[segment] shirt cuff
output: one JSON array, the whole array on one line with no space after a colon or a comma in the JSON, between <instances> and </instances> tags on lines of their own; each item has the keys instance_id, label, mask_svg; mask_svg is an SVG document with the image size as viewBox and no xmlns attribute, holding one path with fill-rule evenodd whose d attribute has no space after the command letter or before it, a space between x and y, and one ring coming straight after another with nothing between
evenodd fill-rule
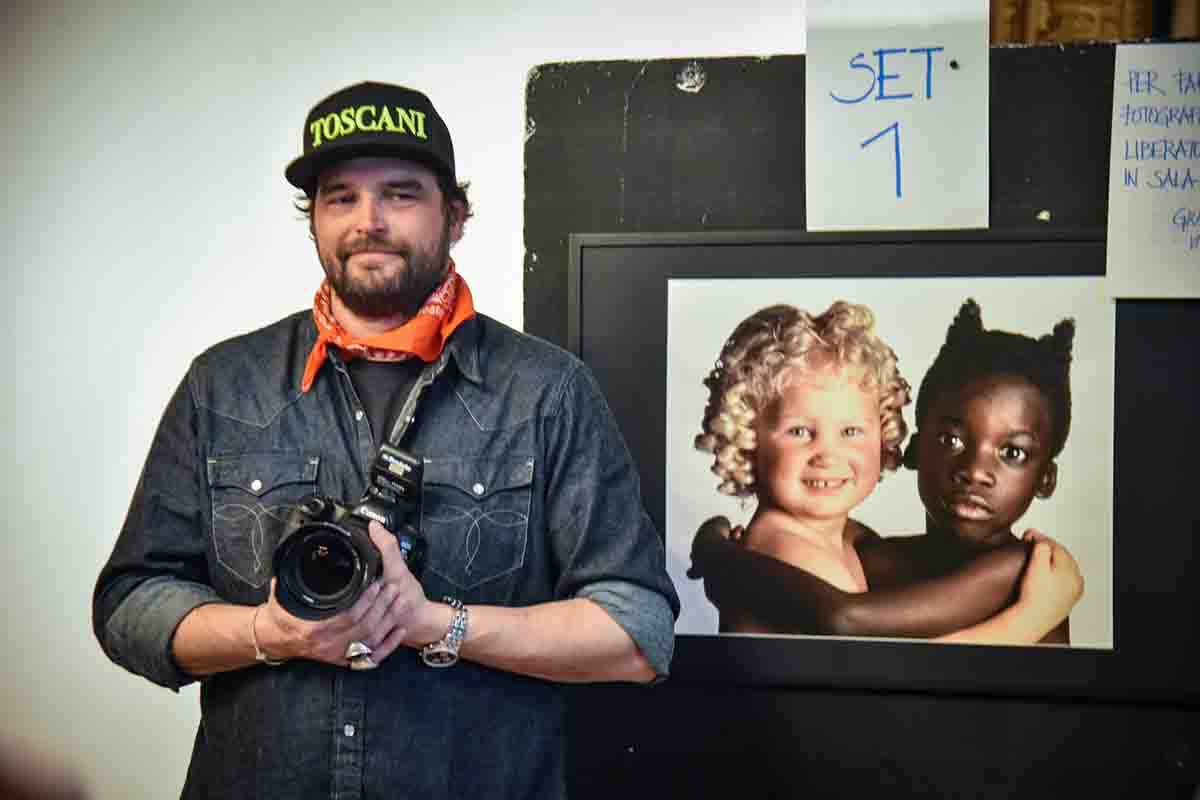
<instances>
[{"instance_id":1,"label":"shirt cuff","mask_svg":"<svg viewBox=\"0 0 1200 800\"><path fill-rule=\"evenodd\" d=\"M603 608L632 639L656 673L656 682L663 680L668 675L674 647L674 615L666 598L658 592L633 583L617 580L607 580L585 585L575 596L588 599Z\"/></svg>"},{"instance_id":2,"label":"shirt cuff","mask_svg":"<svg viewBox=\"0 0 1200 800\"><path fill-rule=\"evenodd\" d=\"M175 691L197 679L179 668L174 659L172 643L176 629L184 617L198 606L223 601L211 587L164 576L145 581L124 599L110 618L107 625L107 648L115 661L125 668L158 684Z\"/></svg>"}]
</instances>

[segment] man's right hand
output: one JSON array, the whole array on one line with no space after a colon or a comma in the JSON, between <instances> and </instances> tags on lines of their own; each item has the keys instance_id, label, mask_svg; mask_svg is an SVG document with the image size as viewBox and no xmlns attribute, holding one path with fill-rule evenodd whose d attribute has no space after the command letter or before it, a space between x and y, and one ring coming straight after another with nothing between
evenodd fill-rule
<instances>
[{"instance_id":1,"label":"man's right hand","mask_svg":"<svg viewBox=\"0 0 1200 800\"><path fill-rule=\"evenodd\" d=\"M349 663L346 654L350 642L358 641L371 645L365 640L369 632L363 621L379 596L381 587L379 581L372 582L351 607L331 617L320 620L305 620L291 614L280 604L275 593L276 581L272 579L270 595L253 622L255 635L260 649L265 655L274 660L306 659L344 667Z\"/></svg>"},{"instance_id":2,"label":"man's right hand","mask_svg":"<svg viewBox=\"0 0 1200 800\"><path fill-rule=\"evenodd\" d=\"M377 664L382 662L412 633L421 612L436 604L429 603L419 583L408 569L394 536L377 523L371 522L370 536L382 555L381 576L371 583L351 607L327 619L313 621L301 619L287 612L278 601L273 578L268 602L261 608L256 621L255 632L260 649L271 659L307 659L339 666L348 666L347 649L351 642L364 643L371 651L371 658ZM429 640L436 639L447 626L440 617L433 627L439 634L428 634Z\"/></svg>"}]
</instances>

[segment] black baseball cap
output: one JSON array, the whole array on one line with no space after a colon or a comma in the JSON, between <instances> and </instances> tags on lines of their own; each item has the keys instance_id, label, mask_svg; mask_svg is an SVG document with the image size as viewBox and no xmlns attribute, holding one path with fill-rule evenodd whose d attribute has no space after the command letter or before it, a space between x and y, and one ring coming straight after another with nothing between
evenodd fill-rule
<instances>
[{"instance_id":1,"label":"black baseball cap","mask_svg":"<svg viewBox=\"0 0 1200 800\"><path fill-rule=\"evenodd\" d=\"M456 180L453 147L449 130L427 96L420 91L397 85L372 82L363 82L341 89L317 103L307 116L302 134L302 154L285 168L285 178L293 185L313 197L320 172L334 163L358 157L396 157L424 163L454 184Z\"/></svg>"}]
</instances>

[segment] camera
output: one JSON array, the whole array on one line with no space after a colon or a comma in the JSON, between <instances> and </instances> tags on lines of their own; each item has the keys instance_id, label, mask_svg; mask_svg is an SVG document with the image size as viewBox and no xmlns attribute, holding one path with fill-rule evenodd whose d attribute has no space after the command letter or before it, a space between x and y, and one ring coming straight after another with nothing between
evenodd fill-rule
<instances>
[{"instance_id":1,"label":"camera","mask_svg":"<svg viewBox=\"0 0 1200 800\"><path fill-rule=\"evenodd\" d=\"M423 462L406 450L383 444L372 466L368 487L362 499L355 505L344 505L318 493L305 496L290 512L273 557L277 599L288 612L301 619L318 620L332 616L351 606L371 582L381 574L382 556L367 534L370 520L378 521L398 538L401 553L410 571L419 579L425 551L425 541L418 530Z\"/></svg>"}]
</instances>

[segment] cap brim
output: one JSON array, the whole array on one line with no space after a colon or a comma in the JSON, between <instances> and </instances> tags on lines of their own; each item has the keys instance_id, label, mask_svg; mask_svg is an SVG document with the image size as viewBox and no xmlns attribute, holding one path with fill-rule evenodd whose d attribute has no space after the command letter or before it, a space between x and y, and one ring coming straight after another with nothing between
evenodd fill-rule
<instances>
[{"instance_id":1,"label":"cap brim","mask_svg":"<svg viewBox=\"0 0 1200 800\"><path fill-rule=\"evenodd\" d=\"M285 169L285 177L290 184L311 196L315 195L316 182L322 172L334 164L350 159L366 157L386 157L407 160L422 164L453 182L456 177L443 161L425 149L405 147L394 143L360 142L337 145L328 144L316 152L310 153L293 160Z\"/></svg>"}]
</instances>

